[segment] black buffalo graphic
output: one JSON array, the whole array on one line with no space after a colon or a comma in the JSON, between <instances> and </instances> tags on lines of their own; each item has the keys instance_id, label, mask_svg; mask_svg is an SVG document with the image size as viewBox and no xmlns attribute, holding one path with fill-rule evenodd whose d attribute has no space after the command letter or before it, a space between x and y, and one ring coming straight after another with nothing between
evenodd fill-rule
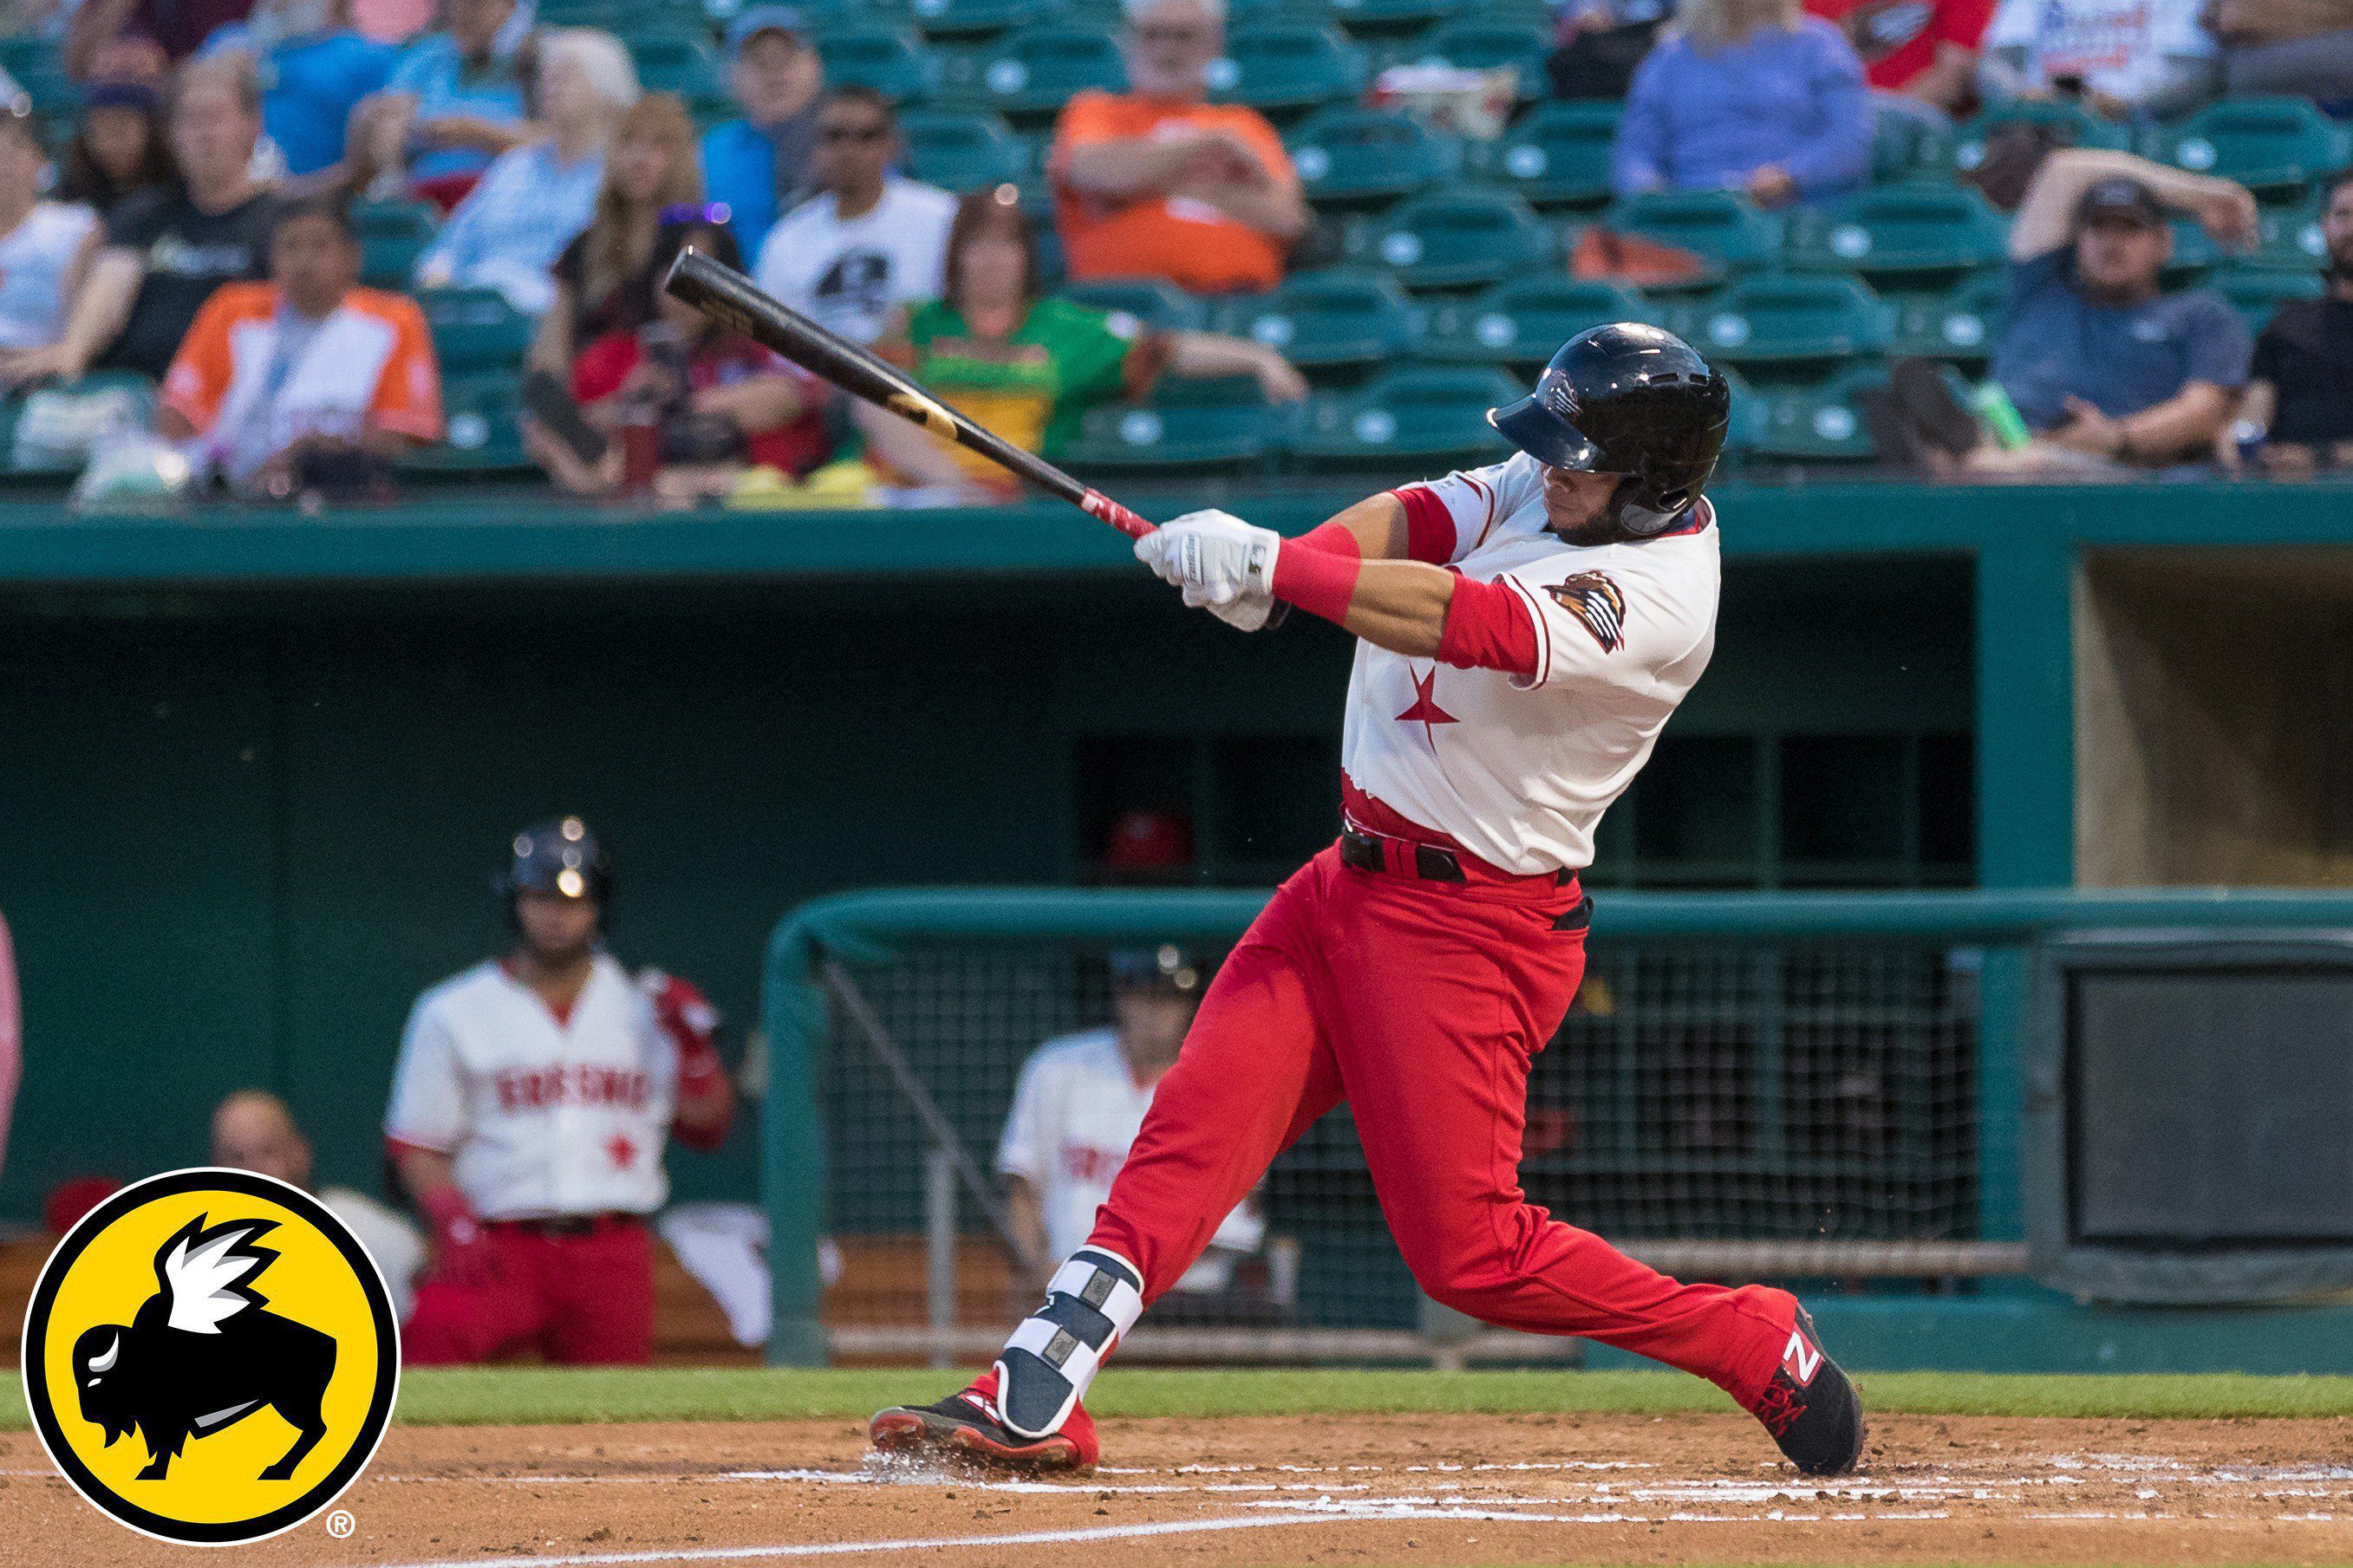
<instances>
[{"instance_id":1,"label":"black buffalo graphic","mask_svg":"<svg viewBox=\"0 0 2353 1568\"><path fill-rule=\"evenodd\" d=\"M261 1473L262 1480L286 1480L327 1431L321 1406L336 1363L332 1337L266 1310L268 1301L250 1283L280 1255L251 1244L278 1222L241 1218L207 1229L201 1215L166 1241L154 1257L158 1290L139 1308L130 1326L104 1324L83 1332L74 1347L74 1373L83 1418L104 1430L107 1446L136 1428L150 1455L140 1479L162 1479L189 1437L210 1436L263 1407L272 1408L300 1433L292 1448Z\"/></svg>"}]
</instances>

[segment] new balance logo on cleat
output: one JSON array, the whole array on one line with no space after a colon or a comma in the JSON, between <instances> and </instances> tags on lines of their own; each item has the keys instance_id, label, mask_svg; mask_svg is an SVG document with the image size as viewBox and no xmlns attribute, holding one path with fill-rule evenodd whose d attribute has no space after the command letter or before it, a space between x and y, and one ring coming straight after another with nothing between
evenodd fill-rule
<instances>
[{"instance_id":1,"label":"new balance logo on cleat","mask_svg":"<svg viewBox=\"0 0 2353 1568\"><path fill-rule=\"evenodd\" d=\"M1793 1329L1788 1340L1782 1362L1782 1369L1801 1388L1810 1385L1817 1372L1825 1361L1824 1352L1810 1342L1802 1332Z\"/></svg>"},{"instance_id":2,"label":"new balance logo on cleat","mask_svg":"<svg viewBox=\"0 0 2353 1568\"><path fill-rule=\"evenodd\" d=\"M1798 1469L1810 1477L1841 1474L1852 1471L1860 1458L1866 1432L1859 1397L1851 1380L1820 1347L1810 1315L1800 1307L1780 1363L1751 1410Z\"/></svg>"}]
</instances>

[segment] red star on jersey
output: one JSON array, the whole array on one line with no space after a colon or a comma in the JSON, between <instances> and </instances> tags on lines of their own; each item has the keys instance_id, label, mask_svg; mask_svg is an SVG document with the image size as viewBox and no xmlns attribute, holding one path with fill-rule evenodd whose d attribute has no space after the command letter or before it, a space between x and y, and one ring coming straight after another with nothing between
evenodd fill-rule
<instances>
[{"instance_id":1,"label":"red star on jersey","mask_svg":"<svg viewBox=\"0 0 2353 1568\"><path fill-rule=\"evenodd\" d=\"M1451 723L1459 721L1437 705L1433 694L1436 665L1429 672L1414 679L1415 700L1406 710L1396 716L1399 722L1422 722L1425 727L1425 734L1434 749L1434 734L1430 727L1441 723Z\"/></svg>"},{"instance_id":2,"label":"red star on jersey","mask_svg":"<svg viewBox=\"0 0 2353 1568\"><path fill-rule=\"evenodd\" d=\"M624 1134L617 1133L602 1147L617 1168L626 1168L633 1163L637 1152L636 1145Z\"/></svg>"}]
</instances>

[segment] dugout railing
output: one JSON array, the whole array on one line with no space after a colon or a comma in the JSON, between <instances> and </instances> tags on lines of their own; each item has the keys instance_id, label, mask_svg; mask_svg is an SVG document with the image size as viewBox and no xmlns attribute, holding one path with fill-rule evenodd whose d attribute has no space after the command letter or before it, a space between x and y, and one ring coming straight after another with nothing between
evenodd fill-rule
<instances>
[{"instance_id":1,"label":"dugout railing","mask_svg":"<svg viewBox=\"0 0 2353 1568\"><path fill-rule=\"evenodd\" d=\"M1917 1291L2028 1271L2027 1059L2038 950L2074 935L2353 929L2353 900L2311 894L2195 889L2104 895L2047 890L1890 893L1610 893L1598 900L1585 987L1531 1075L1523 1177L1530 1197L1672 1273L1718 1279L1837 1279ZM993 1166L996 1142L1022 1060L1042 1040L1104 1021L1109 1012L1106 954L1142 942L1229 945L1264 903L1265 891L903 888L824 897L788 914L769 942L764 988L763 1188L771 1226L775 1362L970 1360L992 1350L1023 1305L1039 1259L1021 1257ZM1344 1107L1278 1160L1261 1195L1271 1242L1220 1290L1188 1297L1138 1330L1127 1355L1179 1360L1534 1360L1576 1353L1576 1343L1481 1331L1421 1299L1388 1240Z\"/></svg>"}]
</instances>

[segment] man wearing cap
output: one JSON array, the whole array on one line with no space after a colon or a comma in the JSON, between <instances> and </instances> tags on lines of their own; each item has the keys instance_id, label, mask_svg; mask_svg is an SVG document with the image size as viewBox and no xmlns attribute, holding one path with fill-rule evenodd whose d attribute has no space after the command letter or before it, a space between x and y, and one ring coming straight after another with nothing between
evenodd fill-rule
<instances>
[{"instance_id":1,"label":"man wearing cap","mask_svg":"<svg viewBox=\"0 0 2353 1568\"><path fill-rule=\"evenodd\" d=\"M1056 1264L1084 1242L1139 1130L1159 1080L1175 1061L1208 977L1197 957L1174 943L1115 952L1111 962L1115 1021L1111 1026L1062 1036L1039 1045L1022 1068L997 1152L997 1167L1004 1177L1014 1233L1039 1270L1019 1285L1025 1291L1041 1287ZM1237 1259L1259 1250L1265 1227L1253 1198L1247 1197L1219 1223L1206 1251L1172 1286L1173 1292L1209 1292L1226 1288Z\"/></svg>"},{"instance_id":2,"label":"man wearing cap","mask_svg":"<svg viewBox=\"0 0 2353 1568\"><path fill-rule=\"evenodd\" d=\"M702 141L704 181L710 200L729 206L733 230L744 254L754 258L776 217L804 195L816 141L817 99L822 84L822 68L817 52L805 37L798 10L786 5L753 5L738 13L726 32L732 89L745 116L712 126Z\"/></svg>"},{"instance_id":3,"label":"man wearing cap","mask_svg":"<svg viewBox=\"0 0 2353 1568\"><path fill-rule=\"evenodd\" d=\"M448 210L470 190L494 157L531 141L540 131L529 119L523 80L533 16L512 0L445 0L445 28L417 39L403 49L385 89L361 103L352 121L346 153L348 178L379 198L416 193Z\"/></svg>"},{"instance_id":4,"label":"man wearing cap","mask_svg":"<svg viewBox=\"0 0 2353 1568\"><path fill-rule=\"evenodd\" d=\"M647 1219L668 1197L662 1145L671 1132L693 1147L717 1147L732 1121L733 1089L713 1047L718 1018L694 986L655 970L631 976L603 945L613 879L604 851L581 818L568 816L522 830L498 882L516 939L511 950L426 992L412 1012L398 1057L385 1131L398 1178L429 1224L433 1255L403 1339L405 1357L415 1365L480 1362L529 1347L552 1362L577 1364L645 1363L652 1358L654 1314L653 1253Z\"/></svg>"}]
</instances>

